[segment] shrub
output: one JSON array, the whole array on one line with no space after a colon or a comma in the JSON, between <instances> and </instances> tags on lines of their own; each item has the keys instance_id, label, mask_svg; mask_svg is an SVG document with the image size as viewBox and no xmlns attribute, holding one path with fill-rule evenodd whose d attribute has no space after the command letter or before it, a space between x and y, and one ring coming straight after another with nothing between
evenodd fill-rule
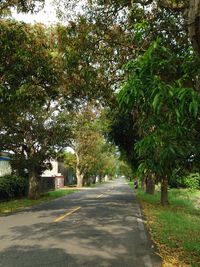
<instances>
[{"instance_id":1,"label":"shrub","mask_svg":"<svg viewBox=\"0 0 200 267\"><path fill-rule=\"evenodd\" d=\"M196 189L200 188L200 174L198 173L177 173L175 172L170 179L169 184L170 187L173 188L183 188Z\"/></svg>"},{"instance_id":2,"label":"shrub","mask_svg":"<svg viewBox=\"0 0 200 267\"><path fill-rule=\"evenodd\" d=\"M184 179L186 177L175 175L174 175L170 178L169 182L169 186L172 188L185 188L185 184Z\"/></svg>"},{"instance_id":3,"label":"shrub","mask_svg":"<svg viewBox=\"0 0 200 267\"><path fill-rule=\"evenodd\" d=\"M27 178L22 177L12 174L14 175L6 175L2 177L0 177L0 200L7 200L24 196L26 195L28 186L28 182Z\"/></svg>"},{"instance_id":4,"label":"shrub","mask_svg":"<svg viewBox=\"0 0 200 267\"><path fill-rule=\"evenodd\" d=\"M198 189L200 184L200 174L198 173L192 173L190 174L184 178L184 183L187 188L194 189Z\"/></svg>"}]
</instances>

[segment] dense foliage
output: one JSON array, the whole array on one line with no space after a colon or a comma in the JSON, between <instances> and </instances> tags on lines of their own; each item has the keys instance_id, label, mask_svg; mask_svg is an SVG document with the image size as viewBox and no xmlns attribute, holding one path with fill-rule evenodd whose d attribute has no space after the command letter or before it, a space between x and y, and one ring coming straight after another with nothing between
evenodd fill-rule
<instances>
[{"instance_id":1,"label":"dense foliage","mask_svg":"<svg viewBox=\"0 0 200 267\"><path fill-rule=\"evenodd\" d=\"M72 168L76 174L77 182L77 186L80 187L91 182L95 183L97 176L100 180L107 175L109 175L112 177L116 175L117 171L118 156L116 155L114 147L106 143L103 134L104 129L105 131L105 121L102 122L100 115L100 110L88 103L86 106L82 107L79 111L71 112L70 111L69 116L71 131L71 135L69 139L69 145L73 150L74 153L64 153L63 155L64 161L66 166Z\"/></svg>"},{"instance_id":2,"label":"dense foliage","mask_svg":"<svg viewBox=\"0 0 200 267\"><path fill-rule=\"evenodd\" d=\"M109 128L109 135L118 147L122 157L132 169L138 168L138 173L147 180L151 179L162 182L167 195L167 183L173 179L175 170L181 168L198 170L199 154L199 64L194 49L198 52L198 31L194 30L198 13L198 1L152 1L104 1L98 0L82 2L81 1L59 1L60 15L64 22L70 13L72 20L65 25L58 25L54 28L47 29L40 25L33 26L1 19L0 29L1 41L0 83L1 103L1 126L0 143L2 149L12 150L15 154L12 165L20 170L29 169L29 181L48 167L46 163L61 149L69 145L75 150L77 175L94 176L101 171L113 173L112 169L103 163L111 161L115 164L116 151L105 148L102 132L93 122L95 109L108 105L108 117L112 122ZM24 11L33 10L40 1L8 1L1 2L0 9L4 15L14 6ZM38 188L37 182L34 178L32 182L33 191L30 195L36 197ZM79 3L83 8L79 15L72 12ZM89 113L85 109L90 102L93 106ZM187 25L187 16L192 23ZM166 194L163 203L168 202ZM192 10L196 11L192 17Z\"/></svg>"},{"instance_id":3,"label":"dense foliage","mask_svg":"<svg viewBox=\"0 0 200 267\"><path fill-rule=\"evenodd\" d=\"M61 97L58 90L60 82L59 80L59 59L55 57L49 43L46 30L40 25L31 26L20 22L1 20L0 27L0 51L1 55L0 64L0 74L1 78L0 83L0 123L1 127L0 138L0 149L12 151L14 154L12 158L12 164L19 169L27 169L29 174L29 196L37 199L39 187L38 182L38 177L46 167L46 161L53 157L55 153L55 149L65 144L66 140L65 136L69 134L68 125L61 114Z\"/></svg>"},{"instance_id":4,"label":"dense foliage","mask_svg":"<svg viewBox=\"0 0 200 267\"><path fill-rule=\"evenodd\" d=\"M2 177L0 177L0 200L8 200L25 196L27 194L28 188L28 182L26 178L25 177L21 177L13 174L14 175L6 175Z\"/></svg>"},{"instance_id":5,"label":"dense foliage","mask_svg":"<svg viewBox=\"0 0 200 267\"><path fill-rule=\"evenodd\" d=\"M17 8L17 11L20 12L29 12L27 11L33 12L37 10L41 9L45 1L46 0L1 0L0 5L0 17L5 15L10 12L10 9L13 8Z\"/></svg>"}]
</instances>

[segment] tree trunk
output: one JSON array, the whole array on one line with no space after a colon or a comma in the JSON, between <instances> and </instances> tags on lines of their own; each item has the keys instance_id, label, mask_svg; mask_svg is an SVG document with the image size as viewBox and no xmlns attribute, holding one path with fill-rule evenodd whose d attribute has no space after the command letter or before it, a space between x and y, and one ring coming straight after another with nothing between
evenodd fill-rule
<instances>
[{"instance_id":1,"label":"tree trunk","mask_svg":"<svg viewBox=\"0 0 200 267\"><path fill-rule=\"evenodd\" d=\"M165 176L162 178L161 185L161 203L164 207L164 205L168 205L169 204L168 197L168 178L169 177Z\"/></svg>"},{"instance_id":2,"label":"tree trunk","mask_svg":"<svg viewBox=\"0 0 200 267\"><path fill-rule=\"evenodd\" d=\"M141 183L142 192L143 191L145 191L146 181L146 177L143 177Z\"/></svg>"},{"instance_id":3,"label":"tree trunk","mask_svg":"<svg viewBox=\"0 0 200 267\"><path fill-rule=\"evenodd\" d=\"M188 29L189 35L193 45L194 48L198 53L200 57L200 0L190 0L189 3L188 20Z\"/></svg>"},{"instance_id":4,"label":"tree trunk","mask_svg":"<svg viewBox=\"0 0 200 267\"><path fill-rule=\"evenodd\" d=\"M77 164L76 169L76 173L77 183L77 187L83 187L83 173L82 175L79 167Z\"/></svg>"},{"instance_id":5,"label":"tree trunk","mask_svg":"<svg viewBox=\"0 0 200 267\"><path fill-rule=\"evenodd\" d=\"M77 187L83 187L84 177L85 176L81 173L80 164L80 160L79 155L76 151L75 156L76 154L76 173L77 183Z\"/></svg>"},{"instance_id":6,"label":"tree trunk","mask_svg":"<svg viewBox=\"0 0 200 267\"><path fill-rule=\"evenodd\" d=\"M155 192L155 175L153 174L149 174L146 179L146 193L149 194L153 195Z\"/></svg>"},{"instance_id":7,"label":"tree trunk","mask_svg":"<svg viewBox=\"0 0 200 267\"><path fill-rule=\"evenodd\" d=\"M102 180L103 178L101 174L99 176L99 183L102 183Z\"/></svg>"},{"instance_id":8,"label":"tree trunk","mask_svg":"<svg viewBox=\"0 0 200 267\"><path fill-rule=\"evenodd\" d=\"M31 199L38 199L40 196L40 188L39 179L37 175L37 173L34 167L31 167L29 170L29 185L28 198Z\"/></svg>"},{"instance_id":9,"label":"tree trunk","mask_svg":"<svg viewBox=\"0 0 200 267\"><path fill-rule=\"evenodd\" d=\"M96 176L93 176L92 179L92 184L95 184L96 182Z\"/></svg>"},{"instance_id":10,"label":"tree trunk","mask_svg":"<svg viewBox=\"0 0 200 267\"><path fill-rule=\"evenodd\" d=\"M146 182L146 193L149 194L153 195L155 191L155 183L153 179L152 178L148 178Z\"/></svg>"}]
</instances>

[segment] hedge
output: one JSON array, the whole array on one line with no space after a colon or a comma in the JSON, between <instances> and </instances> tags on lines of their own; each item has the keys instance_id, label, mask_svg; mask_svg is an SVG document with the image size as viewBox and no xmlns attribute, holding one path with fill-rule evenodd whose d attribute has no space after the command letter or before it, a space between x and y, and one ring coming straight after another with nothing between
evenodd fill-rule
<instances>
[{"instance_id":1,"label":"hedge","mask_svg":"<svg viewBox=\"0 0 200 267\"><path fill-rule=\"evenodd\" d=\"M28 186L28 182L27 178L22 177L15 175L6 175L2 177L0 177L0 200L8 200L25 196L27 193Z\"/></svg>"}]
</instances>

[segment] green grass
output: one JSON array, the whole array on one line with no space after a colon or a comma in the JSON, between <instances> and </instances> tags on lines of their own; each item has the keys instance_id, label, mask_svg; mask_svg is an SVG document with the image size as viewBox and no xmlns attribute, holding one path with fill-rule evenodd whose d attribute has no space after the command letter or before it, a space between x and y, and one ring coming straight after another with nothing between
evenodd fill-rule
<instances>
[{"instance_id":1,"label":"green grass","mask_svg":"<svg viewBox=\"0 0 200 267\"><path fill-rule=\"evenodd\" d=\"M171 253L177 257L177 259L186 264L190 264L190 266L200 266L200 191L195 191L179 189L170 189L169 192L169 198L170 204L166 207L162 207L160 204L160 193L156 191L155 195L148 195L140 190L136 191L145 213L151 233L154 239L161 247L164 245L166 252ZM176 266L182 266L181 264Z\"/></svg>"},{"instance_id":2,"label":"green grass","mask_svg":"<svg viewBox=\"0 0 200 267\"><path fill-rule=\"evenodd\" d=\"M71 194L78 191L77 189L59 189L57 190L42 194L40 198L36 200L32 200L25 198L14 200L13 200L6 202L0 202L0 214L4 214L15 211L19 209L20 209L36 205L49 201L53 199L61 197L66 195Z\"/></svg>"}]
</instances>

